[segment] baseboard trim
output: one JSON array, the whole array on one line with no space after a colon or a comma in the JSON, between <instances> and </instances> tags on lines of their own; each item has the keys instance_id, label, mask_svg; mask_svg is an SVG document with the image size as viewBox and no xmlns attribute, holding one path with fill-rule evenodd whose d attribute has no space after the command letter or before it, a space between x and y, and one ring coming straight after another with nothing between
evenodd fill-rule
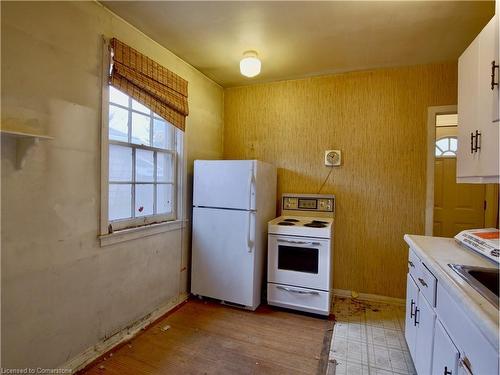
<instances>
[{"instance_id":1,"label":"baseboard trim","mask_svg":"<svg viewBox=\"0 0 500 375\"><path fill-rule=\"evenodd\" d=\"M79 354L60 366L58 368L71 369L72 373L75 373L83 369L114 348L134 338L140 331L145 329L150 325L179 306L189 298L189 293L184 293L179 296L172 299L162 304L152 312L130 325L126 328L110 337L103 340Z\"/></svg>"},{"instance_id":2,"label":"baseboard trim","mask_svg":"<svg viewBox=\"0 0 500 375\"><path fill-rule=\"evenodd\" d=\"M375 302L379 302L396 305L405 305L405 299L396 298L392 297L373 294L362 293L358 293L358 295L355 299L366 301ZM333 289L333 294L340 297L352 298L352 291L350 290L337 289Z\"/></svg>"}]
</instances>

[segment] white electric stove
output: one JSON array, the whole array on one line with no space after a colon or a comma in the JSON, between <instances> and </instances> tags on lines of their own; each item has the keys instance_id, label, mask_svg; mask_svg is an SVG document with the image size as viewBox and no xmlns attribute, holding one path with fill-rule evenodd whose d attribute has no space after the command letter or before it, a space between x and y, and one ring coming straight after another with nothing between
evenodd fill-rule
<instances>
[{"instance_id":1,"label":"white electric stove","mask_svg":"<svg viewBox=\"0 0 500 375\"><path fill-rule=\"evenodd\" d=\"M268 304L323 315L329 315L332 296L333 264L333 238L335 203L335 197L332 195L282 194L282 215L268 223Z\"/></svg>"}]
</instances>

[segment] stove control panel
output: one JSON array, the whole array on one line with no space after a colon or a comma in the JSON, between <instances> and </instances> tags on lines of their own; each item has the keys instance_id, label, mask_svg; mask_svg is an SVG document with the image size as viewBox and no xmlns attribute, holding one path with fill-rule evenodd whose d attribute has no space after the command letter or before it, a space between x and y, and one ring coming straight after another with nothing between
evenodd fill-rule
<instances>
[{"instance_id":1,"label":"stove control panel","mask_svg":"<svg viewBox=\"0 0 500 375\"><path fill-rule=\"evenodd\" d=\"M282 209L285 210L310 211L323 212L334 212L334 208L335 200L334 196L314 195L296 195L298 196L286 195L284 194L282 198Z\"/></svg>"}]
</instances>

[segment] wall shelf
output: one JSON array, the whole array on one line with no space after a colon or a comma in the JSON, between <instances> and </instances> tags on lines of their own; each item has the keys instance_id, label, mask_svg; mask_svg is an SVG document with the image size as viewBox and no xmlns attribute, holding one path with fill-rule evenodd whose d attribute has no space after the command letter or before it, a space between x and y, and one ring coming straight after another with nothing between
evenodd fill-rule
<instances>
[{"instance_id":1,"label":"wall shelf","mask_svg":"<svg viewBox=\"0 0 500 375\"><path fill-rule=\"evenodd\" d=\"M52 140L55 138L45 135L11 130L1 129L0 133L2 137L6 136L15 139L16 143L16 169L22 169L25 163L25 161L29 153L33 146L38 144L40 140Z\"/></svg>"}]
</instances>

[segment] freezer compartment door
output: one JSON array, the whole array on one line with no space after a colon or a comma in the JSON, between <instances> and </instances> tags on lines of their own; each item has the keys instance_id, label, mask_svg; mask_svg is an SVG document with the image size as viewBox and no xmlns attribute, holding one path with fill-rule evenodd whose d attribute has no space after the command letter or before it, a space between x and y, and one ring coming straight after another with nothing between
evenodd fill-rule
<instances>
[{"instance_id":1,"label":"freezer compartment door","mask_svg":"<svg viewBox=\"0 0 500 375\"><path fill-rule=\"evenodd\" d=\"M255 238L255 213L250 211L242 211L206 208L195 208L193 210L192 263L191 290L193 294L219 299L225 301L243 305L255 309L260 302L260 292L254 295L255 275L255 248L254 244Z\"/></svg>"},{"instance_id":2,"label":"freezer compartment door","mask_svg":"<svg viewBox=\"0 0 500 375\"><path fill-rule=\"evenodd\" d=\"M194 163L194 179L193 206L227 208L247 210L251 210L255 209L255 165L257 163L253 160L196 160Z\"/></svg>"}]
</instances>

